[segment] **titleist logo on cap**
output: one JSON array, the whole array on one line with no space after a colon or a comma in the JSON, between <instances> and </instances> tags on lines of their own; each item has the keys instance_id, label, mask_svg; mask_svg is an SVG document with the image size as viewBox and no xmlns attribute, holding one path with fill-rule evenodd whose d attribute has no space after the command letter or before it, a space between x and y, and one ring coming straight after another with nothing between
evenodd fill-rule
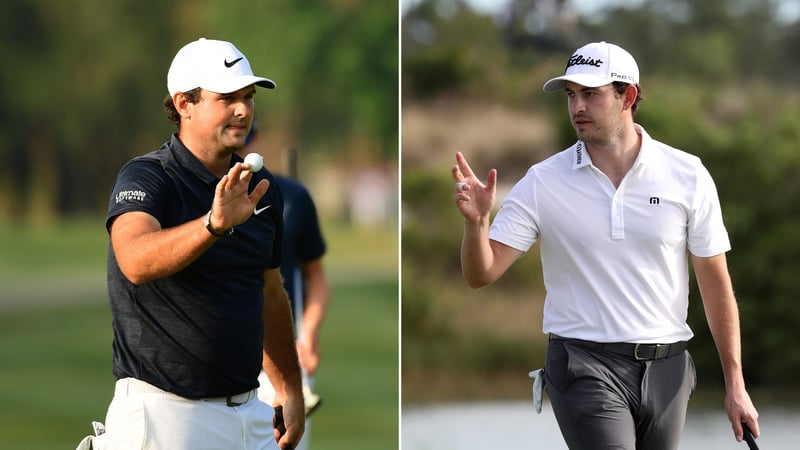
<instances>
[{"instance_id":1,"label":"titleist logo on cap","mask_svg":"<svg viewBox=\"0 0 800 450\"><path fill-rule=\"evenodd\" d=\"M605 62L601 59L596 59L589 57L585 57L580 54L574 54L569 58L566 68L578 65L585 65L599 67Z\"/></svg>"},{"instance_id":2,"label":"titleist logo on cap","mask_svg":"<svg viewBox=\"0 0 800 450\"><path fill-rule=\"evenodd\" d=\"M616 81L620 81L631 84L637 84L639 76L638 66L632 56L627 51L616 45L603 41L587 44L573 52L567 61L564 75L548 80L542 88L547 91L563 90L568 82L591 88L599 87Z\"/></svg>"}]
</instances>

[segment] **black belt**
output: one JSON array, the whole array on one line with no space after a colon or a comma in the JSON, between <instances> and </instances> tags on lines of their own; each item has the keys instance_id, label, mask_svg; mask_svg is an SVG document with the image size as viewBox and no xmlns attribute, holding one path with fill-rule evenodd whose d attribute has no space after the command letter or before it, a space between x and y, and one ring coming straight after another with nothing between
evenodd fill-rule
<instances>
[{"instance_id":1,"label":"black belt","mask_svg":"<svg viewBox=\"0 0 800 450\"><path fill-rule=\"evenodd\" d=\"M126 378L118 380L115 392L119 391L122 395L133 394L156 394L177 395L163 390L144 381L134 378ZM192 400L215 402L224 402L227 406L232 407L240 406L257 397L258 392L256 388L249 391L239 394L220 397L194 399Z\"/></svg>"},{"instance_id":2,"label":"black belt","mask_svg":"<svg viewBox=\"0 0 800 450\"><path fill-rule=\"evenodd\" d=\"M688 348L688 341L682 341L666 344L648 344L626 343L602 343L562 337L551 333L550 339L577 342L587 347L600 350L606 351L620 355L631 357L637 360L643 361L654 360L671 357L682 353Z\"/></svg>"}]
</instances>

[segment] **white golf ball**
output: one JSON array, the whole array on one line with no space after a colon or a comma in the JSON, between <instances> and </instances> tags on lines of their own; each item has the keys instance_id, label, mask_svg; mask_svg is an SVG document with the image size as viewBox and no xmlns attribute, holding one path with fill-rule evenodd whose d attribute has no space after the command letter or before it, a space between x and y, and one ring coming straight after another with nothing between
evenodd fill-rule
<instances>
[{"instance_id":1,"label":"white golf ball","mask_svg":"<svg viewBox=\"0 0 800 450\"><path fill-rule=\"evenodd\" d=\"M263 166L263 160L262 156L256 153L248 153L244 159L245 163L250 165L250 172L258 172Z\"/></svg>"}]
</instances>

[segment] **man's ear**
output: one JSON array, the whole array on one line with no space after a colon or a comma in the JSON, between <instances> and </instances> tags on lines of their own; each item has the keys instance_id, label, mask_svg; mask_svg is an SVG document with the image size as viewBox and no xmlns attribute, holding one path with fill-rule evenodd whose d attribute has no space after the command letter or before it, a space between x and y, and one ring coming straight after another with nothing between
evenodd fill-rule
<instances>
[{"instance_id":1,"label":"man's ear","mask_svg":"<svg viewBox=\"0 0 800 450\"><path fill-rule=\"evenodd\" d=\"M632 84L628 84L626 90L624 94L624 100L623 109L630 109L635 102L638 94L638 88Z\"/></svg>"},{"instance_id":2,"label":"man's ear","mask_svg":"<svg viewBox=\"0 0 800 450\"><path fill-rule=\"evenodd\" d=\"M190 107L191 104L186 96L183 92L176 92L172 97L173 103L176 110L182 118L188 118L191 116Z\"/></svg>"}]
</instances>

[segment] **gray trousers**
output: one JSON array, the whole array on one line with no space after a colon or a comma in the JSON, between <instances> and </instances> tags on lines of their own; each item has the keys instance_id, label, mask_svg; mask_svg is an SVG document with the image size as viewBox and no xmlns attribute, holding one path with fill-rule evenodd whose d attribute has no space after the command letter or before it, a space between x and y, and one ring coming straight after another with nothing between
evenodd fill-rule
<instances>
[{"instance_id":1,"label":"gray trousers","mask_svg":"<svg viewBox=\"0 0 800 450\"><path fill-rule=\"evenodd\" d=\"M545 368L545 387L562 434L570 450L666 450L677 449L684 426L688 401L696 386L696 374L694 364L688 351L666 358L650 361L642 361L589 347L583 341L552 339L548 346Z\"/></svg>"}]
</instances>

